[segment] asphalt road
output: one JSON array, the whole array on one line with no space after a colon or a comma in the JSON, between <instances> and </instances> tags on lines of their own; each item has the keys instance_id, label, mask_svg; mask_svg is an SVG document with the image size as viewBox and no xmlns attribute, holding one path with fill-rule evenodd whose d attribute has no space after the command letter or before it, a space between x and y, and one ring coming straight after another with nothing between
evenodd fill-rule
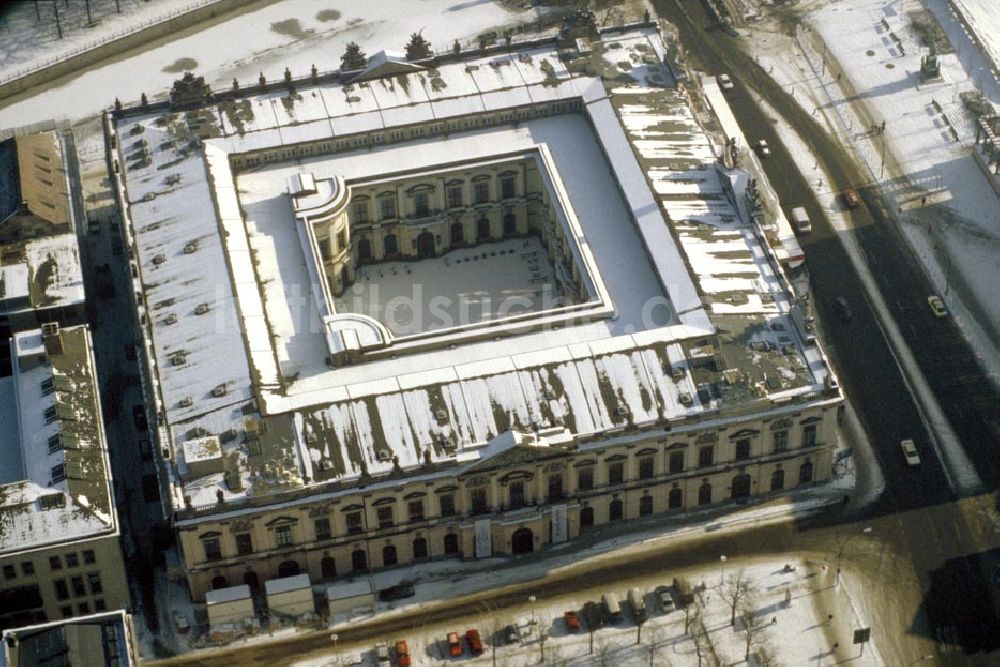
<instances>
[{"instance_id":1,"label":"asphalt road","mask_svg":"<svg viewBox=\"0 0 1000 667\"><path fill-rule=\"evenodd\" d=\"M773 122L753 103L752 92L764 97L821 158L837 189L860 186L864 205L851 213L857 238L878 286L928 382L985 487L981 510L996 513L995 496L1000 470L996 449L1000 435L1000 402L976 361L975 354L951 321L932 318L925 297L934 291L882 201L876 187L832 136L828 134L724 32L705 30L712 22L702 3L686 0L656 0L657 13L678 26L683 43L695 66L712 74L729 71L736 86L729 103L748 141L766 138L774 153L764 166L785 207L805 206L813 222L813 232L801 239L816 305L825 324L827 349L873 447L886 481L886 491L876 505L864 509L864 518L897 514L899 526L896 552L909 555L920 578L924 599L914 613L909 632L933 637L946 652L941 659L963 664L967 655L997 649L997 619L990 595L996 554L984 553L998 546L996 530L979 531L951 501L955 498L920 420L919 413L839 238L774 130ZM897 443L907 437L915 439L924 461L918 468L905 465ZM840 322L832 303L838 295L848 300L855 315L850 322ZM960 556L942 560L946 547L958 545ZM931 512L903 512L917 508L934 511L934 522L927 519Z\"/></svg>"}]
</instances>

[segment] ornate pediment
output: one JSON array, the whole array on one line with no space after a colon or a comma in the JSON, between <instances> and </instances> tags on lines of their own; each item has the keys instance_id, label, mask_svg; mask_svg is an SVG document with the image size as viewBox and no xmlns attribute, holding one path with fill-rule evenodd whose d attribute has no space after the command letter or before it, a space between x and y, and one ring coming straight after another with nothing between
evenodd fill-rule
<instances>
[{"instance_id":1,"label":"ornate pediment","mask_svg":"<svg viewBox=\"0 0 1000 667\"><path fill-rule=\"evenodd\" d=\"M292 517L284 516L280 516L264 524L268 527L273 527L283 525L288 525L297 523L299 519Z\"/></svg>"}]
</instances>

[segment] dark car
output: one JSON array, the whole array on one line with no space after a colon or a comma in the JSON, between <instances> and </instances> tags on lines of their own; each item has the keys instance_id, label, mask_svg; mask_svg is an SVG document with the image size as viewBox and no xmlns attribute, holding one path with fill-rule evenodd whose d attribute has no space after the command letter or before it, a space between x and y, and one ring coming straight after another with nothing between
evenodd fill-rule
<instances>
[{"instance_id":1,"label":"dark car","mask_svg":"<svg viewBox=\"0 0 1000 667\"><path fill-rule=\"evenodd\" d=\"M834 302L838 317L844 322L848 322L852 320L853 316L853 313L846 299L843 296L835 298Z\"/></svg>"},{"instance_id":2,"label":"dark car","mask_svg":"<svg viewBox=\"0 0 1000 667\"><path fill-rule=\"evenodd\" d=\"M148 430L148 423L144 406L138 404L133 406L133 420L136 430L143 432Z\"/></svg>"},{"instance_id":3,"label":"dark car","mask_svg":"<svg viewBox=\"0 0 1000 667\"><path fill-rule=\"evenodd\" d=\"M592 601L589 601L584 604L583 611L584 618L588 627L592 631L598 629L603 625L602 611L598 604Z\"/></svg>"},{"instance_id":4,"label":"dark car","mask_svg":"<svg viewBox=\"0 0 1000 667\"><path fill-rule=\"evenodd\" d=\"M398 584L382 590L379 593L379 599L383 601L388 601L402 599L412 597L415 593L413 585L407 582L402 582Z\"/></svg>"},{"instance_id":5,"label":"dark car","mask_svg":"<svg viewBox=\"0 0 1000 667\"><path fill-rule=\"evenodd\" d=\"M519 627L515 624L508 624L503 630L503 636L506 643L511 644L520 643L522 638Z\"/></svg>"}]
</instances>

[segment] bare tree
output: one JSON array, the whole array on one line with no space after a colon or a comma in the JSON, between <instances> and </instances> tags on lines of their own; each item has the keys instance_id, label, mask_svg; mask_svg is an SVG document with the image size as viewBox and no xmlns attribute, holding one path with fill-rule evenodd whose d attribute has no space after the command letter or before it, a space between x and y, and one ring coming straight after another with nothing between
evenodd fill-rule
<instances>
[{"instance_id":1,"label":"bare tree","mask_svg":"<svg viewBox=\"0 0 1000 667\"><path fill-rule=\"evenodd\" d=\"M600 643L597 652L597 659L599 667L611 667L614 663L613 655L616 651L616 648L608 638Z\"/></svg>"},{"instance_id":2,"label":"bare tree","mask_svg":"<svg viewBox=\"0 0 1000 667\"><path fill-rule=\"evenodd\" d=\"M765 626L759 616L755 613L753 601L748 594L741 605L740 612L740 617L744 634L745 650L745 655L744 659L748 661L752 648L759 643L762 637L762 632Z\"/></svg>"},{"instance_id":3,"label":"bare tree","mask_svg":"<svg viewBox=\"0 0 1000 667\"><path fill-rule=\"evenodd\" d=\"M643 639L642 647L643 651L648 658L648 663L649 667L653 667L654 664L669 667L669 663L666 659L662 658L658 660L656 658L660 648L666 643L666 634L664 626L658 625L648 624L649 626L646 630Z\"/></svg>"},{"instance_id":4,"label":"bare tree","mask_svg":"<svg viewBox=\"0 0 1000 667\"><path fill-rule=\"evenodd\" d=\"M740 605L741 600L746 596L749 590L749 580L744 569L741 569L730 575L722 588L720 593L724 600L729 604L731 612L731 626L735 626L737 611Z\"/></svg>"},{"instance_id":5,"label":"bare tree","mask_svg":"<svg viewBox=\"0 0 1000 667\"><path fill-rule=\"evenodd\" d=\"M772 647L761 641L755 650L757 667L778 667L779 664L776 653Z\"/></svg>"}]
</instances>

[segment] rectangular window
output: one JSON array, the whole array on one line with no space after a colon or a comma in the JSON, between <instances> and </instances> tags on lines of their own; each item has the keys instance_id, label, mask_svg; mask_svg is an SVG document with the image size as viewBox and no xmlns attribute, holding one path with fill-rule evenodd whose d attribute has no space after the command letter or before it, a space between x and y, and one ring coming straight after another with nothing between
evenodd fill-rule
<instances>
[{"instance_id":1,"label":"rectangular window","mask_svg":"<svg viewBox=\"0 0 1000 667\"><path fill-rule=\"evenodd\" d=\"M348 534L359 534L363 532L362 523L362 517L360 512L350 512L346 514L346 523Z\"/></svg>"},{"instance_id":2,"label":"rectangular window","mask_svg":"<svg viewBox=\"0 0 1000 667\"><path fill-rule=\"evenodd\" d=\"M65 480L65 471L64 464L61 463L51 467L51 483L55 484L61 482Z\"/></svg>"},{"instance_id":3,"label":"rectangular window","mask_svg":"<svg viewBox=\"0 0 1000 667\"><path fill-rule=\"evenodd\" d=\"M33 562L28 561L21 564L22 574L26 576L31 576L35 574L35 570Z\"/></svg>"},{"instance_id":4,"label":"rectangular window","mask_svg":"<svg viewBox=\"0 0 1000 667\"><path fill-rule=\"evenodd\" d=\"M337 252L340 252L346 249L347 245L347 238L346 231L342 230L337 233Z\"/></svg>"},{"instance_id":5,"label":"rectangular window","mask_svg":"<svg viewBox=\"0 0 1000 667\"><path fill-rule=\"evenodd\" d=\"M775 452L782 452L788 449L789 434L787 430L773 432L773 447Z\"/></svg>"},{"instance_id":6,"label":"rectangular window","mask_svg":"<svg viewBox=\"0 0 1000 667\"><path fill-rule=\"evenodd\" d=\"M525 506L525 487L524 482L520 480L511 481L509 485L509 505L511 509L518 509Z\"/></svg>"},{"instance_id":7,"label":"rectangular window","mask_svg":"<svg viewBox=\"0 0 1000 667\"><path fill-rule=\"evenodd\" d=\"M422 500L416 500L408 503L408 509L409 519L411 522L418 521L422 521L424 518L424 504Z\"/></svg>"},{"instance_id":8,"label":"rectangular window","mask_svg":"<svg viewBox=\"0 0 1000 667\"><path fill-rule=\"evenodd\" d=\"M608 483L612 485L621 484L624 480L624 461L617 461L608 464Z\"/></svg>"},{"instance_id":9,"label":"rectangular window","mask_svg":"<svg viewBox=\"0 0 1000 667\"><path fill-rule=\"evenodd\" d=\"M203 541L206 560L217 560L222 557L219 539L207 539Z\"/></svg>"},{"instance_id":10,"label":"rectangular window","mask_svg":"<svg viewBox=\"0 0 1000 667\"><path fill-rule=\"evenodd\" d=\"M275 539L277 548L287 547L292 545L291 526L285 526L275 527Z\"/></svg>"},{"instance_id":11,"label":"rectangular window","mask_svg":"<svg viewBox=\"0 0 1000 667\"><path fill-rule=\"evenodd\" d=\"M487 502L486 490L482 488L477 488L470 491L471 510L473 515L477 515L487 513L489 509Z\"/></svg>"},{"instance_id":12,"label":"rectangular window","mask_svg":"<svg viewBox=\"0 0 1000 667\"><path fill-rule=\"evenodd\" d=\"M83 577L72 577L71 582L72 590L74 597L81 597L86 596L86 590Z\"/></svg>"},{"instance_id":13,"label":"rectangular window","mask_svg":"<svg viewBox=\"0 0 1000 667\"><path fill-rule=\"evenodd\" d=\"M594 473L593 466L586 466L578 469L577 474L578 479L577 482L577 486L578 490L590 490L594 488Z\"/></svg>"},{"instance_id":14,"label":"rectangular window","mask_svg":"<svg viewBox=\"0 0 1000 667\"><path fill-rule=\"evenodd\" d=\"M328 518L316 518L314 522L315 540L328 540L331 536L331 526Z\"/></svg>"},{"instance_id":15,"label":"rectangular window","mask_svg":"<svg viewBox=\"0 0 1000 667\"><path fill-rule=\"evenodd\" d=\"M714 461L714 446L706 446L699 449L699 467L707 467L713 465Z\"/></svg>"},{"instance_id":16,"label":"rectangular window","mask_svg":"<svg viewBox=\"0 0 1000 667\"><path fill-rule=\"evenodd\" d=\"M69 590L65 579L58 579L53 582L56 597L60 600L65 600L69 598Z\"/></svg>"},{"instance_id":17,"label":"rectangular window","mask_svg":"<svg viewBox=\"0 0 1000 667\"><path fill-rule=\"evenodd\" d=\"M548 502L557 502L564 499L563 479L562 474L556 473L550 473L548 479Z\"/></svg>"},{"instance_id":18,"label":"rectangular window","mask_svg":"<svg viewBox=\"0 0 1000 667\"><path fill-rule=\"evenodd\" d=\"M89 604L86 602L82 602L78 604L78 611L80 615L86 615L90 613Z\"/></svg>"},{"instance_id":19,"label":"rectangular window","mask_svg":"<svg viewBox=\"0 0 1000 667\"><path fill-rule=\"evenodd\" d=\"M98 599L94 601L95 611L100 612L106 611L106 602L102 599Z\"/></svg>"},{"instance_id":20,"label":"rectangular window","mask_svg":"<svg viewBox=\"0 0 1000 667\"><path fill-rule=\"evenodd\" d=\"M516 191L515 180L513 176L502 177L501 182L502 198L509 199L516 197Z\"/></svg>"},{"instance_id":21,"label":"rectangular window","mask_svg":"<svg viewBox=\"0 0 1000 667\"><path fill-rule=\"evenodd\" d=\"M482 181L474 184L474 202L478 204L489 203L489 183L486 181Z\"/></svg>"},{"instance_id":22,"label":"rectangular window","mask_svg":"<svg viewBox=\"0 0 1000 667\"><path fill-rule=\"evenodd\" d=\"M66 566L72 568L79 566L79 557L77 553L73 552L74 553L68 553L65 558Z\"/></svg>"},{"instance_id":23,"label":"rectangular window","mask_svg":"<svg viewBox=\"0 0 1000 667\"><path fill-rule=\"evenodd\" d=\"M102 583L100 578L100 574L96 572L87 573L87 579L91 594L98 595L102 593L103 591Z\"/></svg>"},{"instance_id":24,"label":"rectangular window","mask_svg":"<svg viewBox=\"0 0 1000 667\"><path fill-rule=\"evenodd\" d=\"M446 189L447 204L448 208L454 208L461 207L463 203L462 189L461 186L451 186Z\"/></svg>"},{"instance_id":25,"label":"rectangular window","mask_svg":"<svg viewBox=\"0 0 1000 667\"><path fill-rule=\"evenodd\" d=\"M655 471L655 460L653 456L647 456L639 459L639 479L650 479L654 477Z\"/></svg>"},{"instance_id":26,"label":"rectangular window","mask_svg":"<svg viewBox=\"0 0 1000 667\"><path fill-rule=\"evenodd\" d=\"M53 423L56 419L56 407L53 405L46 408L44 412L45 424L49 424Z\"/></svg>"},{"instance_id":27,"label":"rectangular window","mask_svg":"<svg viewBox=\"0 0 1000 667\"><path fill-rule=\"evenodd\" d=\"M377 518L379 529L389 528L393 526L393 516L392 507L387 506L377 508Z\"/></svg>"},{"instance_id":28,"label":"rectangular window","mask_svg":"<svg viewBox=\"0 0 1000 667\"><path fill-rule=\"evenodd\" d=\"M237 551L238 555L248 555L253 553L252 537L250 533L239 533L235 538Z\"/></svg>"},{"instance_id":29,"label":"rectangular window","mask_svg":"<svg viewBox=\"0 0 1000 667\"><path fill-rule=\"evenodd\" d=\"M10 579L15 579L17 575L16 576L16 571L14 565L4 565L3 570L4 578L9 580Z\"/></svg>"},{"instance_id":30,"label":"rectangular window","mask_svg":"<svg viewBox=\"0 0 1000 667\"><path fill-rule=\"evenodd\" d=\"M439 497L440 509L440 514L445 517L456 515L455 502L455 498L453 494L444 494Z\"/></svg>"},{"instance_id":31,"label":"rectangular window","mask_svg":"<svg viewBox=\"0 0 1000 667\"><path fill-rule=\"evenodd\" d=\"M48 453L51 454L62 449L62 445L61 438L60 434L56 433L49 436L47 443L48 447Z\"/></svg>"},{"instance_id":32,"label":"rectangular window","mask_svg":"<svg viewBox=\"0 0 1000 667\"><path fill-rule=\"evenodd\" d=\"M331 261L333 253L332 253L329 239L324 238L316 240L319 246L321 255L322 262L327 262Z\"/></svg>"},{"instance_id":33,"label":"rectangular window","mask_svg":"<svg viewBox=\"0 0 1000 667\"><path fill-rule=\"evenodd\" d=\"M672 474L680 473L684 471L684 451L675 451L670 453L669 460L669 472Z\"/></svg>"},{"instance_id":34,"label":"rectangular window","mask_svg":"<svg viewBox=\"0 0 1000 667\"><path fill-rule=\"evenodd\" d=\"M379 200L380 204L381 216L383 219L394 218L396 217L396 202L394 197L384 197Z\"/></svg>"},{"instance_id":35,"label":"rectangular window","mask_svg":"<svg viewBox=\"0 0 1000 667\"><path fill-rule=\"evenodd\" d=\"M741 439L736 441L735 448L735 458L737 461L751 458L750 457L750 453L751 446L750 439Z\"/></svg>"},{"instance_id":36,"label":"rectangular window","mask_svg":"<svg viewBox=\"0 0 1000 667\"><path fill-rule=\"evenodd\" d=\"M62 570L62 562L60 556L56 555L57 556L51 556L49 559L50 570Z\"/></svg>"},{"instance_id":37,"label":"rectangular window","mask_svg":"<svg viewBox=\"0 0 1000 667\"><path fill-rule=\"evenodd\" d=\"M803 429L803 447L815 446L818 442L817 437L817 428L815 424L805 425Z\"/></svg>"},{"instance_id":38,"label":"rectangular window","mask_svg":"<svg viewBox=\"0 0 1000 667\"><path fill-rule=\"evenodd\" d=\"M72 607L70 606L64 606L60 608L60 612L63 618L70 618L73 616Z\"/></svg>"},{"instance_id":39,"label":"rectangular window","mask_svg":"<svg viewBox=\"0 0 1000 667\"><path fill-rule=\"evenodd\" d=\"M354 218L353 222L358 223L364 223L369 221L368 213L368 203L364 201L353 203L353 208Z\"/></svg>"},{"instance_id":40,"label":"rectangular window","mask_svg":"<svg viewBox=\"0 0 1000 667\"><path fill-rule=\"evenodd\" d=\"M85 550L82 552L83 558L83 562L86 564L94 564L96 561L95 552L92 550Z\"/></svg>"},{"instance_id":41,"label":"rectangular window","mask_svg":"<svg viewBox=\"0 0 1000 667\"><path fill-rule=\"evenodd\" d=\"M419 192L414 194L415 215L418 217L425 217L430 214L429 199L429 193L425 192Z\"/></svg>"}]
</instances>

